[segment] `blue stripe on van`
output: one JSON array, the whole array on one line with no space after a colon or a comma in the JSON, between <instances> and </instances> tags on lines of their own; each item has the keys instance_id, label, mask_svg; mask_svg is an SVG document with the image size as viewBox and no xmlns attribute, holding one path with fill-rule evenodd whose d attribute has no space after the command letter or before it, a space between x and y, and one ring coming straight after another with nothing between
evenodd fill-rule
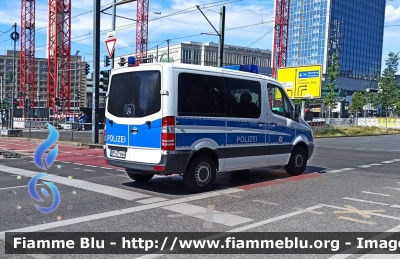
<instances>
[{"instance_id":1,"label":"blue stripe on van","mask_svg":"<svg viewBox=\"0 0 400 259\"><path fill-rule=\"evenodd\" d=\"M258 133L254 132L256 133L228 133L227 138L227 144L230 145L253 144L265 144L266 142L266 134L264 133Z\"/></svg>"},{"instance_id":2,"label":"blue stripe on van","mask_svg":"<svg viewBox=\"0 0 400 259\"><path fill-rule=\"evenodd\" d=\"M135 136L133 133L129 133L129 145L130 147L153 148L161 148L161 130L162 118L152 121L150 127L146 124L140 124L142 125L134 124L129 124L129 129L131 129L135 126L138 130L138 132Z\"/></svg>"},{"instance_id":3,"label":"blue stripe on van","mask_svg":"<svg viewBox=\"0 0 400 259\"><path fill-rule=\"evenodd\" d=\"M190 146L195 142L201 139L205 138L214 140L219 146L223 146L225 145L226 137L226 133L177 133L176 136L176 146L179 147L185 147Z\"/></svg>"},{"instance_id":4,"label":"blue stripe on van","mask_svg":"<svg viewBox=\"0 0 400 259\"><path fill-rule=\"evenodd\" d=\"M115 145L128 145L128 134L129 130L128 129L128 125L124 124L118 124L114 122L110 125L110 121L107 117L106 120L106 143L104 144L110 145L114 144Z\"/></svg>"}]
</instances>

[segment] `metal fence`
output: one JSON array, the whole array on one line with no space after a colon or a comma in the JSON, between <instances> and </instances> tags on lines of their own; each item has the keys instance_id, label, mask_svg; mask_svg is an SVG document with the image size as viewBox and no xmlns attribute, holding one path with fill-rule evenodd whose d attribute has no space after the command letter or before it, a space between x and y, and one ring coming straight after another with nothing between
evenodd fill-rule
<instances>
[{"instance_id":1,"label":"metal fence","mask_svg":"<svg viewBox=\"0 0 400 259\"><path fill-rule=\"evenodd\" d=\"M59 141L65 141L92 144L92 125L93 124L89 123L68 122L64 123L59 121L48 121L40 123L33 121L24 121L23 136L24 137L35 139L46 139L49 133L47 127L47 123L48 123L58 129L59 135ZM99 123L99 144L104 144L103 128L104 130L104 123Z\"/></svg>"}]
</instances>

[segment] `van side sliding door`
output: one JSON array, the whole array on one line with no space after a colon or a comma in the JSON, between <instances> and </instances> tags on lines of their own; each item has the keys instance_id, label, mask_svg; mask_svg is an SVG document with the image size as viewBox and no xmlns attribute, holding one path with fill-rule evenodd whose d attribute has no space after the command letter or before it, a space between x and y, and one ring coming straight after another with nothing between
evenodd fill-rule
<instances>
[{"instance_id":1,"label":"van side sliding door","mask_svg":"<svg viewBox=\"0 0 400 259\"><path fill-rule=\"evenodd\" d=\"M224 170L247 169L252 168L267 166L266 127L265 99L263 95L264 80L256 78L242 77L234 73L224 72L224 79L226 91L227 105L227 141L225 166Z\"/></svg>"}]
</instances>

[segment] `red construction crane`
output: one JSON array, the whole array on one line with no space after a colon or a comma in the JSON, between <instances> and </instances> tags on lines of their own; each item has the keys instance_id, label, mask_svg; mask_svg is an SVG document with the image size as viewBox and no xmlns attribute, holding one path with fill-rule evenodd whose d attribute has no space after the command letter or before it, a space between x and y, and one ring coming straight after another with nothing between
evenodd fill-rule
<instances>
[{"instance_id":1,"label":"red construction crane","mask_svg":"<svg viewBox=\"0 0 400 259\"><path fill-rule=\"evenodd\" d=\"M276 78L277 69L280 67L286 67L287 56L288 34L289 18L289 14L290 0L276 0L275 5L275 19L273 41L274 47L273 45L272 62L272 76Z\"/></svg>"},{"instance_id":2,"label":"red construction crane","mask_svg":"<svg viewBox=\"0 0 400 259\"><path fill-rule=\"evenodd\" d=\"M149 4L149 0L137 0L137 8L136 35L136 58L138 63L143 63L143 59L147 58L148 40L148 24Z\"/></svg>"},{"instance_id":3,"label":"red construction crane","mask_svg":"<svg viewBox=\"0 0 400 259\"><path fill-rule=\"evenodd\" d=\"M20 66L20 91L23 95L19 103L20 107L24 107L25 98L32 101L31 102L32 107L34 107L35 87L35 0L21 0L21 37Z\"/></svg>"},{"instance_id":4,"label":"red construction crane","mask_svg":"<svg viewBox=\"0 0 400 259\"><path fill-rule=\"evenodd\" d=\"M70 89L71 81L70 77L71 67L71 0L49 0L49 27L48 35L49 39L48 54L48 107L53 109L54 114L65 114L69 112L70 108ZM57 110L57 106L60 108Z\"/></svg>"}]
</instances>

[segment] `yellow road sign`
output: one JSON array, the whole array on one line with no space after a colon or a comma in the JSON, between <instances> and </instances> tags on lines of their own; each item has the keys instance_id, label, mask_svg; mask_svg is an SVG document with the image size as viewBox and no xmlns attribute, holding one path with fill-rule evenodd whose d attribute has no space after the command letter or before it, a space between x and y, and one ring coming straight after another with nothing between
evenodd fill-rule
<instances>
[{"instance_id":1,"label":"yellow road sign","mask_svg":"<svg viewBox=\"0 0 400 259\"><path fill-rule=\"evenodd\" d=\"M321 87L322 65L310 65L312 66L288 67L284 67L278 68L277 75L277 79L282 85L290 98L317 98L321 97Z\"/></svg>"}]
</instances>

